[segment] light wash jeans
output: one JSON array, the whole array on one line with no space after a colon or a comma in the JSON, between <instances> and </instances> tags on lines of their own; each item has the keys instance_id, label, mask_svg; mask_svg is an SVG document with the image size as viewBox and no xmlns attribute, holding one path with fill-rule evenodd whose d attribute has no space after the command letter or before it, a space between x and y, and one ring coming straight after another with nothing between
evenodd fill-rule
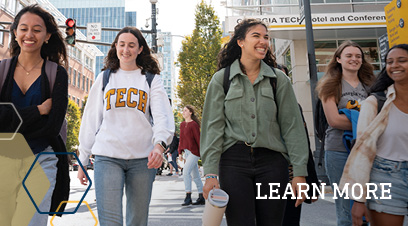
<instances>
[{"instance_id":1,"label":"light wash jeans","mask_svg":"<svg viewBox=\"0 0 408 226\"><path fill-rule=\"evenodd\" d=\"M2 166L6 167L8 172L0 170L0 180L6 183L1 185L0 206L0 225L21 226L21 225L36 226L46 226L48 220L48 212L50 211L51 200L56 181L57 167L56 167L58 160L55 154L41 154L37 160L37 164L33 167L25 182L25 185L30 193L40 211L47 213L43 214L38 213L34 205L30 199L26 191L22 186L22 182L35 159L36 155L21 159L1 158ZM54 152L50 146L43 151L46 152ZM48 178L49 184L45 183Z\"/></svg>"},{"instance_id":2,"label":"light wash jeans","mask_svg":"<svg viewBox=\"0 0 408 226\"><path fill-rule=\"evenodd\" d=\"M152 185L155 178L156 169L147 169L148 158L138 159L128 159L130 160L112 158L103 156L95 156L95 170L94 174L96 198L97 208L99 220L101 226L123 226L123 215L122 211L123 207L122 201L124 188L126 193L126 226L147 226L148 222L148 215L152 189Z\"/></svg>"},{"instance_id":3,"label":"light wash jeans","mask_svg":"<svg viewBox=\"0 0 408 226\"><path fill-rule=\"evenodd\" d=\"M192 190L192 178L195 183L198 191L200 193L204 192L203 191L203 183L202 183L198 168L198 163L199 157L191 153L188 149L184 149L185 154L184 156L186 160L183 170L183 175L185 187L185 191L189 194Z\"/></svg>"},{"instance_id":4,"label":"light wash jeans","mask_svg":"<svg viewBox=\"0 0 408 226\"><path fill-rule=\"evenodd\" d=\"M329 151L325 151L325 165L326 173L329 179L332 188L333 190L333 183L339 184L343 171L346 162L349 154L347 152ZM341 197L337 197L335 200L337 220L337 226L348 226L352 225L351 208L350 199L345 199Z\"/></svg>"}]
</instances>

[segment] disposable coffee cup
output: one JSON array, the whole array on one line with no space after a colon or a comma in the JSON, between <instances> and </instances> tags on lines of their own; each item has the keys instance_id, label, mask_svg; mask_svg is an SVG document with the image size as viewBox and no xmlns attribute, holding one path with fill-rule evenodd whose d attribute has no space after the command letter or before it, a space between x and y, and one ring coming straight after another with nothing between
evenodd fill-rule
<instances>
[{"instance_id":1,"label":"disposable coffee cup","mask_svg":"<svg viewBox=\"0 0 408 226\"><path fill-rule=\"evenodd\" d=\"M214 189L209 192L208 199L206 200L205 207L202 220L202 226L220 226L229 198L228 194L224 191L220 189Z\"/></svg>"}]
</instances>

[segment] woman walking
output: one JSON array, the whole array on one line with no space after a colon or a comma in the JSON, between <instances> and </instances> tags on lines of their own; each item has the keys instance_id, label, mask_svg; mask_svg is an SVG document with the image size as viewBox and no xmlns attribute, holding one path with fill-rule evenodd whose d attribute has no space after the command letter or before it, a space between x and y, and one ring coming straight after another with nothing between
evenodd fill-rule
<instances>
[{"instance_id":1,"label":"woman walking","mask_svg":"<svg viewBox=\"0 0 408 226\"><path fill-rule=\"evenodd\" d=\"M199 145L200 143L200 122L195 114L194 108L189 105L184 107L182 115L185 120L181 123L180 127L179 152L180 160L183 161L182 152L184 152L185 163L183 169L183 176L185 187L186 196L184 201L182 205L184 206L192 204L195 205L201 205L205 204L205 200L203 197L203 186L199 172L198 167L198 161L200 157ZM193 203L191 198L192 190L192 179L196 185L199 195L198 199Z\"/></svg>"}]
</instances>

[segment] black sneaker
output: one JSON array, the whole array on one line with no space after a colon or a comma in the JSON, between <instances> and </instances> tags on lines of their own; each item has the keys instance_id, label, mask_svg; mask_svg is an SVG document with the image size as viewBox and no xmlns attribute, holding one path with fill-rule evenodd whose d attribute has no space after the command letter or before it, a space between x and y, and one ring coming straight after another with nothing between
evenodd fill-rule
<instances>
[{"instance_id":1,"label":"black sneaker","mask_svg":"<svg viewBox=\"0 0 408 226\"><path fill-rule=\"evenodd\" d=\"M172 176L174 174L171 173L169 173L165 176Z\"/></svg>"}]
</instances>

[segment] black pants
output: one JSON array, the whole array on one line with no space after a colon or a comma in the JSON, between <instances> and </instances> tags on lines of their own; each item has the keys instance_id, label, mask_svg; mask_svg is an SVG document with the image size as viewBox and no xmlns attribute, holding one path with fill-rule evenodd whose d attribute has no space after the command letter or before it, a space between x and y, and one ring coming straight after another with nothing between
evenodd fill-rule
<instances>
[{"instance_id":1,"label":"black pants","mask_svg":"<svg viewBox=\"0 0 408 226\"><path fill-rule=\"evenodd\" d=\"M282 225L283 216L285 211L286 199L269 199L270 193L269 183L281 183L278 191L280 196L282 196L287 185L288 181L288 163L281 153L263 148L255 148L251 152L251 148L243 144L236 144L222 154L220 162L219 175L221 188L229 194L229 202L227 206L226 213L227 224L230 226L268 226ZM260 192L258 195L258 187L255 183L261 183ZM268 199L256 199L256 197L262 197L266 195Z\"/></svg>"},{"instance_id":2,"label":"black pants","mask_svg":"<svg viewBox=\"0 0 408 226\"><path fill-rule=\"evenodd\" d=\"M291 199L292 195L288 195L287 203L282 226L298 226L300 225L301 211L302 205L300 205L297 207L295 207L296 199Z\"/></svg>"}]
</instances>

